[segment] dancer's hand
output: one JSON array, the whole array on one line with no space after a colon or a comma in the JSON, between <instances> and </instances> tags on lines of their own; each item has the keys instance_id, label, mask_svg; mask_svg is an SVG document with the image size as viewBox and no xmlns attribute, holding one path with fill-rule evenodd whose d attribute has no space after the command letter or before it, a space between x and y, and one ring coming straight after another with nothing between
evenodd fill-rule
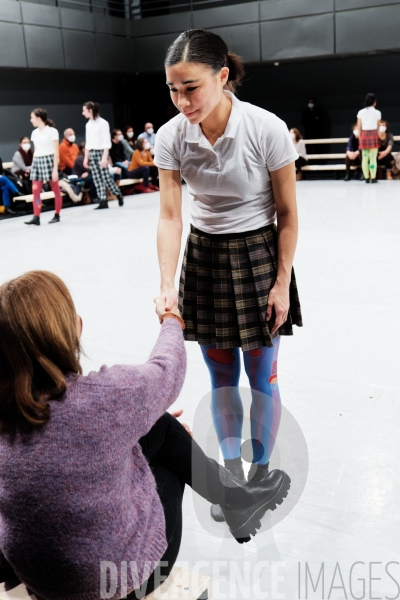
<instances>
[{"instance_id":1,"label":"dancer's hand","mask_svg":"<svg viewBox=\"0 0 400 600\"><path fill-rule=\"evenodd\" d=\"M162 289L160 293L160 297L165 301L165 311L169 311L175 306L177 306L178 298L178 294L177 290L173 287L167 287Z\"/></svg>"},{"instance_id":2,"label":"dancer's hand","mask_svg":"<svg viewBox=\"0 0 400 600\"><path fill-rule=\"evenodd\" d=\"M274 312L275 315L275 320L272 328L270 331L271 334L276 332L279 328L287 319L290 304L289 299L289 288L276 283L271 290L269 294L267 306L266 317L267 322L271 321Z\"/></svg>"},{"instance_id":3,"label":"dancer's hand","mask_svg":"<svg viewBox=\"0 0 400 600\"><path fill-rule=\"evenodd\" d=\"M183 409L178 409L180 410L171 413L172 416L176 418L177 418L182 415L183 411ZM192 438L193 436L192 432L188 424L184 423L181 423L182 425L191 436Z\"/></svg>"},{"instance_id":4,"label":"dancer's hand","mask_svg":"<svg viewBox=\"0 0 400 600\"><path fill-rule=\"evenodd\" d=\"M56 182L56 180L57 182L59 177L58 174L58 170L57 168L53 168L52 173L52 181Z\"/></svg>"},{"instance_id":5,"label":"dancer's hand","mask_svg":"<svg viewBox=\"0 0 400 600\"><path fill-rule=\"evenodd\" d=\"M170 312L177 315L177 316L181 317L181 314L177 306L171 307L173 308L168 311L166 309L166 305L165 300L161 297L155 297L153 300L156 305L156 312L159 318L161 324L161 318L166 312Z\"/></svg>"},{"instance_id":6,"label":"dancer's hand","mask_svg":"<svg viewBox=\"0 0 400 600\"><path fill-rule=\"evenodd\" d=\"M100 167L104 169L107 167L108 163L108 158L102 158L100 162Z\"/></svg>"}]
</instances>

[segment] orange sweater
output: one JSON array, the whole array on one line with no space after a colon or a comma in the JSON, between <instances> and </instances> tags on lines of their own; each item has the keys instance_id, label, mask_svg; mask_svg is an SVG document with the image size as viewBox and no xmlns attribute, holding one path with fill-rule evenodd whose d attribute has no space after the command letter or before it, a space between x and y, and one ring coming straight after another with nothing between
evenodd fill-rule
<instances>
[{"instance_id":1,"label":"orange sweater","mask_svg":"<svg viewBox=\"0 0 400 600\"><path fill-rule=\"evenodd\" d=\"M151 153L148 150L145 157L142 155L140 150L136 149L132 155L130 164L128 170L133 170L143 166L155 166Z\"/></svg>"},{"instance_id":2,"label":"orange sweater","mask_svg":"<svg viewBox=\"0 0 400 600\"><path fill-rule=\"evenodd\" d=\"M79 148L77 144L68 142L64 137L59 146L59 167L62 172L66 167L73 168L76 159L79 153Z\"/></svg>"}]
</instances>

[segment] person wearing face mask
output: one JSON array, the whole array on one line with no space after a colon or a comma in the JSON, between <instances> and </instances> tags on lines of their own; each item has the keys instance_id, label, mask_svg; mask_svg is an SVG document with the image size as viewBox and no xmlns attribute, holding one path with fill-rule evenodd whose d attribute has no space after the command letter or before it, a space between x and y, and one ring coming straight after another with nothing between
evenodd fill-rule
<instances>
[{"instance_id":1,"label":"person wearing face mask","mask_svg":"<svg viewBox=\"0 0 400 600\"><path fill-rule=\"evenodd\" d=\"M128 176L128 169L129 161L125 159L125 152L123 144L124 137L120 129L113 129L111 133L111 139L112 143L110 151L110 156L113 166L121 169L121 178L125 180Z\"/></svg>"},{"instance_id":2,"label":"person wearing face mask","mask_svg":"<svg viewBox=\"0 0 400 600\"><path fill-rule=\"evenodd\" d=\"M357 113L357 127L360 132L360 140L359 145L362 155L362 168L365 179L365 183L377 183L376 175L377 171L377 158L379 145L378 130L379 123L381 119L381 112L376 109L376 96L372 93L368 93L365 98L364 103L364 108Z\"/></svg>"},{"instance_id":3,"label":"person wearing face mask","mask_svg":"<svg viewBox=\"0 0 400 600\"><path fill-rule=\"evenodd\" d=\"M59 168L62 173L66 175L71 175L74 164L77 157L79 153L79 146L75 143L76 139L75 131L71 128L67 128L64 132L64 137L59 147L60 160L59 164Z\"/></svg>"},{"instance_id":4,"label":"person wearing face mask","mask_svg":"<svg viewBox=\"0 0 400 600\"><path fill-rule=\"evenodd\" d=\"M20 140L18 150L14 154L12 159L13 165L10 171L21 180L25 194L30 194L32 187L29 179L33 158L33 154L29 137L23 136Z\"/></svg>"},{"instance_id":5,"label":"person wearing face mask","mask_svg":"<svg viewBox=\"0 0 400 600\"><path fill-rule=\"evenodd\" d=\"M154 131L154 127L152 123L148 122L149 123L146 123L144 127L145 131L138 136L138 139L144 139L148 141L150 145L150 151L152 155L154 155L154 151L153 150L155 143L156 138L156 134Z\"/></svg>"},{"instance_id":6,"label":"person wearing face mask","mask_svg":"<svg viewBox=\"0 0 400 600\"><path fill-rule=\"evenodd\" d=\"M394 143L394 139L393 134L389 133L389 126L388 121L380 120L378 126L378 138L379 142L378 155L378 167L384 168L386 172L386 179L391 180L393 179L391 171L394 162L394 158L391 152L393 148Z\"/></svg>"},{"instance_id":7,"label":"person wearing face mask","mask_svg":"<svg viewBox=\"0 0 400 600\"><path fill-rule=\"evenodd\" d=\"M299 181L303 179L303 175L301 169L308 161L306 148L303 137L300 132L297 128L292 128L289 133L293 141L294 146L296 151L299 155L299 158L295 161L296 171L296 181Z\"/></svg>"},{"instance_id":8,"label":"person wearing face mask","mask_svg":"<svg viewBox=\"0 0 400 600\"><path fill-rule=\"evenodd\" d=\"M130 161L133 153L135 149L134 134L134 130L132 126L129 125L124 128L124 136L121 141L123 145L125 153L125 160Z\"/></svg>"},{"instance_id":9,"label":"person wearing face mask","mask_svg":"<svg viewBox=\"0 0 400 600\"><path fill-rule=\"evenodd\" d=\"M363 181L364 179L361 168L361 160L359 146L359 130L357 124L354 124L352 128L352 133L348 141L346 148L346 156L345 160L346 170L346 175L344 181L351 181L351 166L356 167L354 175L354 179L359 179Z\"/></svg>"},{"instance_id":10,"label":"person wearing face mask","mask_svg":"<svg viewBox=\"0 0 400 600\"><path fill-rule=\"evenodd\" d=\"M134 188L138 191L146 193L159 190L158 186L156 185L158 176L158 170L154 163L150 150L150 143L146 140L142 138L138 138L136 142L136 149L133 153L129 167L128 176L134 178L143 178L143 184L139 184ZM152 179L152 183L149 183L149 179L150 175Z\"/></svg>"}]
</instances>

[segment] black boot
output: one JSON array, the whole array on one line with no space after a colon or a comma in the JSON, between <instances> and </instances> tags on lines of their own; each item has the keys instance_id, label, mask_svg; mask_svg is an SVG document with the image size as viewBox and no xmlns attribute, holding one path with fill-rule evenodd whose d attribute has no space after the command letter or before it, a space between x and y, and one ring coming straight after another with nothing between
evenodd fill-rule
<instances>
[{"instance_id":1,"label":"black boot","mask_svg":"<svg viewBox=\"0 0 400 600\"><path fill-rule=\"evenodd\" d=\"M12 215L16 215L17 213L17 212L13 210L9 207L6 207L6 213Z\"/></svg>"},{"instance_id":2,"label":"black boot","mask_svg":"<svg viewBox=\"0 0 400 600\"><path fill-rule=\"evenodd\" d=\"M109 208L107 200L101 200L98 205L95 209L95 210L102 209L107 209Z\"/></svg>"},{"instance_id":3,"label":"black boot","mask_svg":"<svg viewBox=\"0 0 400 600\"><path fill-rule=\"evenodd\" d=\"M24 222L25 224L30 225L34 225L39 226L40 224L40 217L38 216L33 216L31 220L27 222Z\"/></svg>"},{"instance_id":4,"label":"black boot","mask_svg":"<svg viewBox=\"0 0 400 600\"><path fill-rule=\"evenodd\" d=\"M269 473L269 463L265 464L266 465L261 465L257 463L252 463L248 475L248 481L254 481L258 482L265 478Z\"/></svg>"},{"instance_id":5,"label":"black boot","mask_svg":"<svg viewBox=\"0 0 400 600\"><path fill-rule=\"evenodd\" d=\"M49 224L57 223L60 222L60 215L56 213L55 213L53 217L49 222Z\"/></svg>"},{"instance_id":6,"label":"black boot","mask_svg":"<svg viewBox=\"0 0 400 600\"><path fill-rule=\"evenodd\" d=\"M231 533L239 543L250 542L250 535L256 535L257 531L261 526L261 519L267 510L275 510L277 506L281 504L288 493L291 481L289 477L284 471L278 470L273 470L270 474L259 482L255 482L251 481L242 486L233 479L233 483L242 489L228 488L225 489L224 499L220 501L225 518Z\"/></svg>"},{"instance_id":7,"label":"black boot","mask_svg":"<svg viewBox=\"0 0 400 600\"><path fill-rule=\"evenodd\" d=\"M244 473L241 459L238 459L237 465L228 460L224 460L225 466L231 473L236 480L243 485L246 481ZM210 509L210 513L213 519L217 522L221 522L225 521L225 517L221 507L219 504L211 504Z\"/></svg>"},{"instance_id":8,"label":"black boot","mask_svg":"<svg viewBox=\"0 0 400 600\"><path fill-rule=\"evenodd\" d=\"M346 171L346 175L344 179L344 181L350 181L351 179L350 175L350 171Z\"/></svg>"},{"instance_id":9,"label":"black boot","mask_svg":"<svg viewBox=\"0 0 400 600\"><path fill-rule=\"evenodd\" d=\"M120 190L119 191L117 195L118 203L121 208L124 204L124 201L123 196Z\"/></svg>"}]
</instances>

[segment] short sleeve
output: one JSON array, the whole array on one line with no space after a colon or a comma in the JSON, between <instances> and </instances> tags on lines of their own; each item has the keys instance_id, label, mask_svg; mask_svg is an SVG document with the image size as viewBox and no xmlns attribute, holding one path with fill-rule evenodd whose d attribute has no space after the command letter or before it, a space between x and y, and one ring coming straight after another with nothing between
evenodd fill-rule
<instances>
[{"instance_id":1,"label":"short sleeve","mask_svg":"<svg viewBox=\"0 0 400 600\"><path fill-rule=\"evenodd\" d=\"M360 110L357 114L357 118L361 119L362 117L362 112L364 111Z\"/></svg>"},{"instance_id":2,"label":"short sleeve","mask_svg":"<svg viewBox=\"0 0 400 600\"><path fill-rule=\"evenodd\" d=\"M271 120L265 121L263 128L263 134L262 141L266 164L269 171L275 171L295 161L299 156L295 148L286 125L282 120L275 116Z\"/></svg>"},{"instance_id":3,"label":"short sleeve","mask_svg":"<svg viewBox=\"0 0 400 600\"><path fill-rule=\"evenodd\" d=\"M382 119L382 115L381 111L377 110L378 116L378 120L381 120Z\"/></svg>"},{"instance_id":4,"label":"short sleeve","mask_svg":"<svg viewBox=\"0 0 400 600\"><path fill-rule=\"evenodd\" d=\"M36 130L33 130L31 136L31 141L34 142L35 142L36 134Z\"/></svg>"},{"instance_id":5,"label":"short sleeve","mask_svg":"<svg viewBox=\"0 0 400 600\"><path fill-rule=\"evenodd\" d=\"M59 133L57 129L53 128L51 128L51 140L54 141L58 141L59 139Z\"/></svg>"},{"instance_id":6,"label":"short sleeve","mask_svg":"<svg viewBox=\"0 0 400 600\"><path fill-rule=\"evenodd\" d=\"M102 149L110 149L112 145L111 141L111 137L109 124L106 120L102 120L101 125Z\"/></svg>"},{"instance_id":7,"label":"short sleeve","mask_svg":"<svg viewBox=\"0 0 400 600\"><path fill-rule=\"evenodd\" d=\"M180 171L180 158L175 149L175 135L174 137L175 130L170 127L164 126L159 129L156 136L154 149L155 153L154 158L154 164L161 169Z\"/></svg>"}]
</instances>

